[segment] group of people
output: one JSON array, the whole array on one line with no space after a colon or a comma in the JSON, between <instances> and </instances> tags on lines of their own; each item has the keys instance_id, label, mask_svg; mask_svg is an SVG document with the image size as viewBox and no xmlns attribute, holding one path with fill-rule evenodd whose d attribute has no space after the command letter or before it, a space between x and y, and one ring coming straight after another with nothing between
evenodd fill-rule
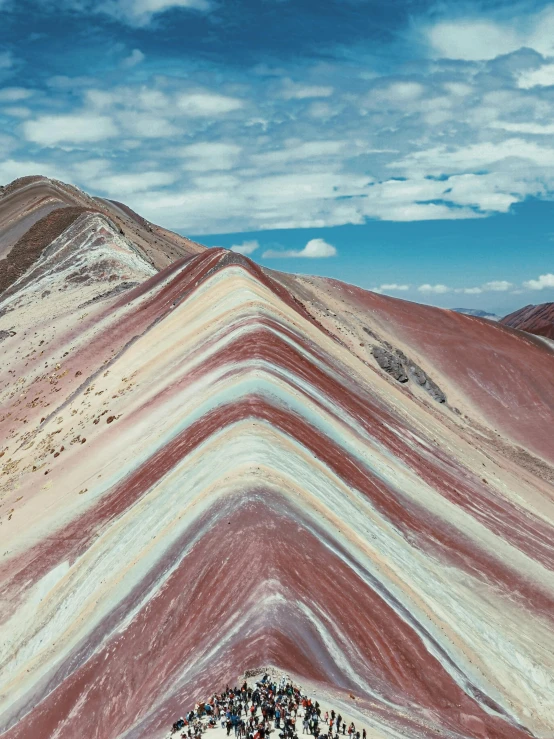
<instances>
[{"instance_id":1,"label":"group of people","mask_svg":"<svg viewBox=\"0 0 554 739\"><path fill-rule=\"evenodd\" d=\"M318 701L313 701L308 697L286 677L282 677L278 682L266 674L252 687L245 681L241 687L227 687L223 693L213 695L207 703L201 703L173 724L171 736L189 739L200 739L202 733L219 725L225 730L228 738L233 731L234 739L270 739L270 734L277 732L278 739L298 739L299 724L302 720L302 734L307 734L317 739L339 739L347 734L349 739L367 739L365 727L360 734L353 721L348 725L341 715L332 710L323 715Z\"/></svg>"}]
</instances>

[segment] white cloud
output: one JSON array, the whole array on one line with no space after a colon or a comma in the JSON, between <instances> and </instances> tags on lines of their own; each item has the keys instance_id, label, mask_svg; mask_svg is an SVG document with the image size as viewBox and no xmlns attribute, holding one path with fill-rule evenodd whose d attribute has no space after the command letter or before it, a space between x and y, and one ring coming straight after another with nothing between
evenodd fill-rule
<instances>
[{"instance_id":1,"label":"white cloud","mask_svg":"<svg viewBox=\"0 0 554 739\"><path fill-rule=\"evenodd\" d=\"M514 203L520 202L529 196L544 197L554 189L554 148L521 138L511 138L496 142L481 142L451 149L445 146L434 147L410 153L406 158L390 162L387 166L398 170L411 181L433 174L436 179L432 180L438 186L435 198L460 206L480 209L473 214L496 212L507 212ZM445 172L456 173L445 179L441 177ZM474 174L481 169L482 174Z\"/></svg>"},{"instance_id":2,"label":"white cloud","mask_svg":"<svg viewBox=\"0 0 554 739\"><path fill-rule=\"evenodd\" d=\"M285 170L290 174L260 174L259 170L237 170L233 176L202 176L170 193L134 200L133 207L150 219L176 229L186 230L190 233L224 233L264 229L317 228L347 223L360 224L368 217L399 221L442 219L476 218L476 213L470 208L455 208L435 202L414 202L439 197L449 183L421 179L412 183L395 180L383 183L372 183L369 177L354 173L336 172L326 164L306 172L304 163L297 173L292 165Z\"/></svg>"},{"instance_id":3,"label":"white cloud","mask_svg":"<svg viewBox=\"0 0 554 739\"><path fill-rule=\"evenodd\" d=\"M299 83L296 83L289 79L285 79L283 82L283 88L279 96L286 100L299 100L313 98L321 98L330 97L333 93L333 87L321 85L311 85Z\"/></svg>"},{"instance_id":4,"label":"white cloud","mask_svg":"<svg viewBox=\"0 0 554 739\"><path fill-rule=\"evenodd\" d=\"M426 91L425 85L418 81L409 80L401 81L396 80L391 82L382 81L361 99L362 111L379 112L385 110L391 113L397 112L404 114L416 112L429 112L433 106L432 98L429 93L425 95Z\"/></svg>"},{"instance_id":5,"label":"white cloud","mask_svg":"<svg viewBox=\"0 0 554 739\"><path fill-rule=\"evenodd\" d=\"M67 169L63 169L56 165L44 161L8 159L0 162L0 182L6 184L20 177L32 175L43 175L55 179L66 181L71 181L71 172Z\"/></svg>"},{"instance_id":6,"label":"white cloud","mask_svg":"<svg viewBox=\"0 0 554 739\"><path fill-rule=\"evenodd\" d=\"M232 245L230 248L231 251L245 255L250 255L259 248L259 242L256 240L251 240L249 241L245 241L241 244Z\"/></svg>"},{"instance_id":7,"label":"white cloud","mask_svg":"<svg viewBox=\"0 0 554 739\"><path fill-rule=\"evenodd\" d=\"M78 162L73 165L73 170L79 181L86 183L95 188L98 177L99 177L109 172L112 163L108 160L99 158L93 158Z\"/></svg>"},{"instance_id":8,"label":"white cloud","mask_svg":"<svg viewBox=\"0 0 554 739\"><path fill-rule=\"evenodd\" d=\"M244 184L243 189L244 195L252 200L257 200L260 205L265 208L280 206L285 203L299 203L304 201L305 205L310 201L334 200L339 197L366 193L369 177L352 174L335 174L331 172L322 172L316 177L309 173L296 173L292 172L288 174L271 175L255 177Z\"/></svg>"},{"instance_id":9,"label":"white cloud","mask_svg":"<svg viewBox=\"0 0 554 739\"><path fill-rule=\"evenodd\" d=\"M33 91L25 88L17 87L9 87L0 89L0 102L19 102L25 100L29 98L33 95Z\"/></svg>"},{"instance_id":10,"label":"white cloud","mask_svg":"<svg viewBox=\"0 0 554 739\"><path fill-rule=\"evenodd\" d=\"M217 193L227 191L229 194L241 184L239 178L234 175L224 172L215 171L213 172L202 173L196 176L192 181L192 183L199 193L206 192L215 192ZM229 203L232 204L231 198L229 195Z\"/></svg>"},{"instance_id":11,"label":"white cloud","mask_svg":"<svg viewBox=\"0 0 554 739\"><path fill-rule=\"evenodd\" d=\"M152 171L124 174L114 174L105 176L94 180L96 188L110 195L117 196L119 200L127 194L142 192L146 192L161 186L166 186L175 182L176 178L172 173Z\"/></svg>"},{"instance_id":12,"label":"white cloud","mask_svg":"<svg viewBox=\"0 0 554 739\"><path fill-rule=\"evenodd\" d=\"M191 117L209 117L223 115L227 113L235 111L243 107L243 101L237 98L206 91L207 92L183 93L177 96L176 101L177 108L185 115Z\"/></svg>"},{"instance_id":13,"label":"white cloud","mask_svg":"<svg viewBox=\"0 0 554 739\"><path fill-rule=\"evenodd\" d=\"M495 280L484 283L480 286L459 288L455 288L452 292L467 294L481 294L485 292L501 292L506 291L513 287L513 283L503 280Z\"/></svg>"},{"instance_id":14,"label":"white cloud","mask_svg":"<svg viewBox=\"0 0 554 739\"><path fill-rule=\"evenodd\" d=\"M500 129L512 133L516 133L534 135L547 135L551 136L554 132L554 124L551 123L547 124L532 122L508 122L500 120L494 120L489 125L490 127Z\"/></svg>"},{"instance_id":15,"label":"white cloud","mask_svg":"<svg viewBox=\"0 0 554 739\"><path fill-rule=\"evenodd\" d=\"M424 86L420 82L407 81L405 82L394 82L384 89L376 91L375 95L380 101L385 100L397 103L404 103L408 101L415 100L421 97L425 90Z\"/></svg>"},{"instance_id":16,"label":"white cloud","mask_svg":"<svg viewBox=\"0 0 554 739\"><path fill-rule=\"evenodd\" d=\"M117 116L118 120L127 134L141 138L164 138L174 136L180 134L180 129L166 119L153 114L145 113L134 111L126 112Z\"/></svg>"},{"instance_id":17,"label":"white cloud","mask_svg":"<svg viewBox=\"0 0 554 739\"><path fill-rule=\"evenodd\" d=\"M144 53L138 49L134 48L130 55L123 59L121 63L121 67L125 69L129 69L134 67L141 63L145 58Z\"/></svg>"},{"instance_id":18,"label":"white cloud","mask_svg":"<svg viewBox=\"0 0 554 739\"><path fill-rule=\"evenodd\" d=\"M549 274L540 275L538 279L534 279L527 281L523 283L524 287L531 290L541 290L549 288L554 288L554 274L548 273Z\"/></svg>"},{"instance_id":19,"label":"white cloud","mask_svg":"<svg viewBox=\"0 0 554 739\"><path fill-rule=\"evenodd\" d=\"M381 285L381 289L384 290L394 290L403 291L408 290L410 286L405 284L400 284L392 283L390 284L385 284Z\"/></svg>"},{"instance_id":20,"label":"white cloud","mask_svg":"<svg viewBox=\"0 0 554 739\"><path fill-rule=\"evenodd\" d=\"M426 29L425 36L433 54L443 58L469 61L488 60L513 52L525 47L533 49L544 56L552 55L554 51L554 10L550 7L541 12L513 18L510 22L498 22L476 18L460 18L453 20L439 22Z\"/></svg>"},{"instance_id":21,"label":"white cloud","mask_svg":"<svg viewBox=\"0 0 554 739\"><path fill-rule=\"evenodd\" d=\"M433 285L426 283L428 284L423 284L418 287L418 291L425 293L442 294L450 292L451 288L443 284L437 284Z\"/></svg>"},{"instance_id":22,"label":"white cloud","mask_svg":"<svg viewBox=\"0 0 554 739\"><path fill-rule=\"evenodd\" d=\"M230 170L236 165L242 150L241 147L235 144L220 142L209 143L207 142L198 142L198 143L178 148L175 152L176 155L184 159L183 168L188 171L203 172L218 170Z\"/></svg>"},{"instance_id":23,"label":"white cloud","mask_svg":"<svg viewBox=\"0 0 554 739\"><path fill-rule=\"evenodd\" d=\"M486 59L493 59L499 55L508 53L521 47L524 43L515 30L489 21L474 19L460 19L456 21L447 21L441 22L430 28L427 35L432 51L439 56L451 59L461 59L471 61Z\"/></svg>"},{"instance_id":24,"label":"white cloud","mask_svg":"<svg viewBox=\"0 0 554 739\"><path fill-rule=\"evenodd\" d=\"M319 161L323 158L335 157L348 146L348 142L344 141L323 140L319 141L308 141L300 142L293 140L286 143L285 147L252 156L252 163L263 168L269 165L273 165L286 164L290 162L312 159Z\"/></svg>"},{"instance_id":25,"label":"white cloud","mask_svg":"<svg viewBox=\"0 0 554 739\"><path fill-rule=\"evenodd\" d=\"M406 291L410 289L410 285L406 284L389 283L385 283L377 287L370 288L372 292L381 293L387 292Z\"/></svg>"},{"instance_id":26,"label":"white cloud","mask_svg":"<svg viewBox=\"0 0 554 739\"><path fill-rule=\"evenodd\" d=\"M328 243L323 239L319 238L310 240L302 250L268 250L263 253L263 258L326 258L336 256L337 252L336 248L332 245Z\"/></svg>"},{"instance_id":27,"label":"white cloud","mask_svg":"<svg viewBox=\"0 0 554 739\"><path fill-rule=\"evenodd\" d=\"M494 281L490 281L486 283L482 286L484 291L496 291L494 292L507 291L513 286L512 283L504 280L498 280Z\"/></svg>"},{"instance_id":28,"label":"white cloud","mask_svg":"<svg viewBox=\"0 0 554 739\"><path fill-rule=\"evenodd\" d=\"M173 172L175 183L151 194L132 185L132 206L152 220L189 233L238 233L276 228L313 228L362 223L369 218L398 221L476 218L507 211L530 196L554 200L554 146L549 138L554 132L554 96L538 86L520 88L521 71L540 66L540 57L528 51L489 65L477 63L452 64L437 60L411 66L404 76L366 75L363 80L351 63L329 62L307 70L303 77L289 66L267 81L228 67L205 70L191 82L168 72L154 76L114 74L132 80L127 85L75 77L52 81L48 96L37 95L28 103L10 105L9 114L24 114L24 106L34 111L31 118L0 136L0 155L13 158L24 133L30 142L61 146L54 152L41 152L71 173L75 162L94 142L101 142L101 155L113 163L97 177L136 175L137 170ZM307 102L305 114L299 116L296 101L308 94L326 94ZM489 288L470 284L466 289L476 295ZM133 49L119 46L120 59ZM82 184L94 189L96 183L92 177ZM531 33L522 26L517 33Z\"/></svg>"},{"instance_id":29,"label":"white cloud","mask_svg":"<svg viewBox=\"0 0 554 739\"><path fill-rule=\"evenodd\" d=\"M473 90L473 86L464 82L455 81L451 82L446 82L443 86L447 93L456 97L466 97L471 94Z\"/></svg>"},{"instance_id":30,"label":"white cloud","mask_svg":"<svg viewBox=\"0 0 554 739\"><path fill-rule=\"evenodd\" d=\"M71 114L69 115L43 115L32 121L28 121L23 124L23 132L27 140L46 146L52 146L63 143L89 143L98 142L116 136L118 131L111 118L106 116L79 114Z\"/></svg>"},{"instance_id":31,"label":"white cloud","mask_svg":"<svg viewBox=\"0 0 554 739\"><path fill-rule=\"evenodd\" d=\"M546 64L536 69L522 71L518 77L518 86L523 89L529 89L535 87L550 86L554 86L554 64Z\"/></svg>"},{"instance_id":32,"label":"white cloud","mask_svg":"<svg viewBox=\"0 0 554 739\"><path fill-rule=\"evenodd\" d=\"M459 192L459 198L454 194L454 183L451 178L446 181L431 179L421 176L414 176L408 180L392 179L373 184L367 191L367 197L359 200L356 206L362 215L386 220L405 221L447 219L474 218L478 215L469 207L465 208L461 207L454 208L448 203L459 205L458 198L462 199L463 194ZM471 206L472 202L464 202L463 205ZM446 202L432 202L442 199Z\"/></svg>"}]
</instances>

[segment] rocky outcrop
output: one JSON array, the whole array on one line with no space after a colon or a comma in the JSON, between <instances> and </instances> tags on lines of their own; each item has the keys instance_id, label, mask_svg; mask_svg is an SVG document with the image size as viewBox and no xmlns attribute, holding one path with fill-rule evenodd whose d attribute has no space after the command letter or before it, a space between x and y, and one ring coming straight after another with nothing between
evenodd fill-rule
<instances>
[{"instance_id":1,"label":"rocky outcrop","mask_svg":"<svg viewBox=\"0 0 554 739\"><path fill-rule=\"evenodd\" d=\"M401 350L393 348L389 342L383 342L383 345L373 345L371 352L380 368L400 383L407 383L410 379L416 384L426 391L434 400L440 403L446 403L447 398L445 394L440 388L425 372L421 367L408 357ZM370 330L364 327L364 330L373 338L378 338L376 334Z\"/></svg>"},{"instance_id":2,"label":"rocky outcrop","mask_svg":"<svg viewBox=\"0 0 554 739\"><path fill-rule=\"evenodd\" d=\"M399 382L403 383L408 382L408 375L407 375L401 358L394 353L379 346L373 346L372 351L373 356L381 368Z\"/></svg>"},{"instance_id":3,"label":"rocky outcrop","mask_svg":"<svg viewBox=\"0 0 554 739\"><path fill-rule=\"evenodd\" d=\"M435 400L440 403L446 403L446 396L440 388L426 373L421 367L399 350L395 350L397 355L402 364L406 369L409 376L415 383L421 387Z\"/></svg>"}]
</instances>

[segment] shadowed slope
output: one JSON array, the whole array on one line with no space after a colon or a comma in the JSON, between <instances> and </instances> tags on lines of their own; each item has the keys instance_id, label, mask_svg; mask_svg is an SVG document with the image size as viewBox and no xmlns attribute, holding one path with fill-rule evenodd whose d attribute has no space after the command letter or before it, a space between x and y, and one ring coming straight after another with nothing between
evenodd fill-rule
<instances>
[{"instance_id":1,"label":"shadowed slope","mask_svg":"<svg viewBox=\"0 0 554 739\"><path fill-rule=\"evenodd\" d=\"M370 728L370 738L521 739L553 732L554 614L554 505L548 449L540 445L540 432L551 424L553 353L503 328L475 319L382 298L334 282L269 274L242 256L214 248L177 262L158 274L102 214L84 214L54 242L3 299L0 330L9 331L0 376L2 458L0 652L0 734L11 739L33 736L162 737L176 713L251 668L270 663L325 691ZM411 379L402 385L384 371L370 350L374 343L401 360ZM485 345L503 361L502 384L479 353ZM515 445L515 422L500 411L512 397L512 415L527 422ZM432 382L446 392L446 403L438 403ZM464 347L452 346L455 331L462 331ZM529 410L529 393L543 397ZM536 417L535 433L525 415ZM500 445L494 427L507 437Z\"/></svg>"}]
</instances>

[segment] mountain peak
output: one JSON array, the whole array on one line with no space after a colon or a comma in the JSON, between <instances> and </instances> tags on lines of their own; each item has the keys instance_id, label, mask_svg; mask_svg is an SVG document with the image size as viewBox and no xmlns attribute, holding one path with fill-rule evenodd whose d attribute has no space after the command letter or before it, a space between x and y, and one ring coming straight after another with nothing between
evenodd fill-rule
<instances>
[{"instance_id":1,"label":"mountain peak","mask_svg":"<svg viewBox=\"0 0 554 739\"><path fill-rule=\"evenodd\" d=\"M554 453L552 445L554 354L532 337L491 322L384 296L333 280L268 271L232 250L206 248L149 223L120 203L95 199L59 182L33 178L19 183L0 199L0 244L5 260L33 251L16 280L0 295L0 495L1 567L0 733L8 739L32 736L165 737L175 716L267 665L284 673L366 729L369 737L525 739L554 732L551 681L554 648L552 568Z\"/></svg>"},{"instance_id":2,"label":"mountain peak","mask_svg":"<svg viewBox=\"0 0 554 739\"><path fill-rule=\"evenodd\" d=\"M554 302L549 302L537 305L528 305L504 317L501 321L504 325L550 339L554 339Z\"/></svg>"}]
</instances>

